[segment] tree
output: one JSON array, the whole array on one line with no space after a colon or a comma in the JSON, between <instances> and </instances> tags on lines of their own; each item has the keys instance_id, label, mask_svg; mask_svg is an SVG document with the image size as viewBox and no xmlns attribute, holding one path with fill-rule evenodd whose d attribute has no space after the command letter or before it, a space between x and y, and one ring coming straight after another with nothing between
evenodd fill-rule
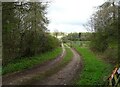
<instances>
[{"instance_id":1,"label":"tree","mask_svg":"<svg viewBox=\"0 0 120 87\"><path fill-rule=\"evenodd\" d=\"M3 2L2 5L3 9L2 10L3 19L2 20L3 26L2 30L3 29L2 33L3 35L2 40L3 38L3 65L5 65L14 60L19 58L20 59L24 58L28 58L32 56L40 54L47 51L52 50L59 46L60 43L59 42L57 38L51 36L51 35L47 33L47 26L49 22L46 16L47 11L46 13L47 4L40 2ZM51 45L55 44L54 45L54 46Z\"/></svg>"},{"instance_id":2,"label":"tree","mask_svg":"<svg viewBox=\"0 0 120 87\"><path fill-rule=\"evenodd\" d=\"M16 17L15 7L15 3L11 2L12 3L6 2L4 3L2 3L2 9L3 7L2 12L2 25L3 23L2 29L2 33L3 37L2 35L3 47L3 65L5 61L6 62L10 61L13 57L14 58L17 57L18 53L18 47L17 47L19 43L19 29L18 31L17 26L19 19L16 18L15 15Z\"/></svg>"},{"instance_id":3,"label":"tree","mask_svg":"<svg viewBox=\"0 0 120 87\"><path fill-rule=\"evenodd\" d=\"M94 28L94 31L91 37L91 42L90 46L93 51L101 52L105 54L106 54L106 58L108 58L108 59L116 61L118 57L117 52L118 54L118 22L119 24L118 16L119 18L118 10L119 6L117 4L116 5L114 0L111 4L111 2L106 2L100 6L99 6L97 11L92 15L91 22L91 26L93 30Z\"/></svg>"}]
</instances>

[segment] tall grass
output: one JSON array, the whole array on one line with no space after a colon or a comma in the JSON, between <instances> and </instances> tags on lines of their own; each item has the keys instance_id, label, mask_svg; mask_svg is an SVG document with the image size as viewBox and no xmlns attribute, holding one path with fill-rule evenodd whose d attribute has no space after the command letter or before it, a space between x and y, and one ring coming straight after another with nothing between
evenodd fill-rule
<instances>
[{"instance_id":1,"label":"tall grass","mask_svg":"<svg viewBox=\"0 0 120 87\"><path fill-rule=\"evenodd\" d=\"M79 78L75 84L80 85L94 85L103 84L107 78L109 74L110 74L112 70L112 66L109 64L105 62L99 58L96 57L95 54L94 54L87 48L83 48L76 45L74 45L75 49L80 53L83 59L83 64L84 66L82 72L81 71L80 76Z\"/></svg>"},{"instance_id":2,"label":"tall grass","mask_svg":"<svg viewBox=\"0 0 120 87\"><path fill-rule=\"evenodd\" d=\"M26 58L22 59L22 58L18 60L16 60L10 63L6 66L2 68L2 73L3 75L14 72L21 71L25 69L28 69L38 64L41 64L48 61L52 60L58 56L58 54L59 56L62 51L62 48L58 47L60 48L56 48L56 49L45 53L41 55L33 56L35 57Z\"/></svg>"}]
</instances>

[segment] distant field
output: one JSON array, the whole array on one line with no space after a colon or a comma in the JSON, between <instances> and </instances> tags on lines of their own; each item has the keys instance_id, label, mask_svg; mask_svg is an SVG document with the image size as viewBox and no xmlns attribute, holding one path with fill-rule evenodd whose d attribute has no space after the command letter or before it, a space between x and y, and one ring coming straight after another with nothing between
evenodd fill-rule
<instances>
[{"instance_id":1,"label":"distant field","mask_svg":"<svg viewBox=\"0 0 120 87\"><path fill-rule=\"evenodd\" d=\"M90 42L91 41L79 41L75 44L79 44L79 46L88 47Z\"/></svg>"},{"instance_id":2,"label":"distant field","mask_svg":"<svg viewBox=\"0 0 120 87\"><path fill-rule=\"evenodd\" d=\"M70 47L71 46L77 45L81 47L88 47L90 42L91 41L69 41L71 42L67 43Z\"/></svg>"}]
</instances>

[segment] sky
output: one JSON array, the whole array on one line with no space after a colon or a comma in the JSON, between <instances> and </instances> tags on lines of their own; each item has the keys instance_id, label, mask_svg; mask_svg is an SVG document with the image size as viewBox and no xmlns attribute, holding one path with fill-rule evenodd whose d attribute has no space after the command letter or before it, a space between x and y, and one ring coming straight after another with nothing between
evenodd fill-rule
<instances>
[{"instance_id":1,"label":"sky","mask_svg":"<svg viewBox=\"0 0 120 87\"><path fill-rule=\"evenodd\" d=\"M48 26L48 30L49 28L50 32L55 32L53 31L58 30L60 32L64 32L68 33L75 32L87 32L87 30L83 25L87 23L87 22L90 18L91 16L95 11L97 6L98 6L104 3L106 1L104 0L50 0L50 3L47 10L48 13L47 14L48 19L50 20L50 24Z\"/></svg>"}]
</instances>

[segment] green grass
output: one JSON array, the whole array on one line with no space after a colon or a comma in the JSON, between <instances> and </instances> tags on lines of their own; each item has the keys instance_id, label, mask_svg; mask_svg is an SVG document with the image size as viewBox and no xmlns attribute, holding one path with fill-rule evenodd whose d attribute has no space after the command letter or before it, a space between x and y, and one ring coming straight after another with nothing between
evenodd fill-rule
<instances>
[{"instance_id":1,"label":"green grass","mask_svg":"<svg viewBox=\"0 0 120 87\"><path fill-rule=\"evenodd\" d=\"M10 63L6 66L2 68L2 73L3 75L14 72L19 71L21 71L25 69L28 69L38 64L41 64L48 61L52 60L58 56L58 54L59 56L62 51L62 48L58 47L60 48L56 48L55 50L47 52L41 55L36 56L29 58L27 58L16 60Z\"/></svg>"},{"instance_id":2,"label":"green grass","mask_svg":"<svg viewBox=\"0 0 120 87\"><path fill-rule=\"evenodd\" d=\"M80 85L94 85L103 84L104 82L110 74L112 70L113 69L111 65L105 62L99 58L96 57L94 53L93 53L87 48L82 48L78 46L74 46L77 51L82 55L83 60L83 64L84 66L82 72L80 73L80 77L78 79L75 83L75 84Z\"/></svg>"},{"instance_id":3,"label":"green grass","mask_svg":"<svg viewBox=\"0 0 120 87\"><path fill-rule=\"evenodd\" d=\"M65 65L72 59L73 55L72 50L71 52L70 48L68 48L65 44L66 54L64 58L60 64L61 65Z\"/></svg>"}]
</instances>

